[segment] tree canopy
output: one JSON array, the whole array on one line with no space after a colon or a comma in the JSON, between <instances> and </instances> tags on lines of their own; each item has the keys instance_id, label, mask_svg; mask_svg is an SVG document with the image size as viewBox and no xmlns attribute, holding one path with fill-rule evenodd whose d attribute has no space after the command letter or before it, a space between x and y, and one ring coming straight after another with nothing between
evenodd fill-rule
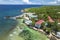
<instances>
[{"instance_id":1,"label":"tree canopy","mask_svg":"<svg viewBox=\"0 0 60 40\"><path fill-rule=\"evenodd\" d=\"M34 12L39 16L37 17L42 18L46 16L44 15L48 15L55 19L56 19L60 18L60 6L41 6L41 7L29 8L28 7L28 11L25 12Z\"/></svg>"}]
</instances>

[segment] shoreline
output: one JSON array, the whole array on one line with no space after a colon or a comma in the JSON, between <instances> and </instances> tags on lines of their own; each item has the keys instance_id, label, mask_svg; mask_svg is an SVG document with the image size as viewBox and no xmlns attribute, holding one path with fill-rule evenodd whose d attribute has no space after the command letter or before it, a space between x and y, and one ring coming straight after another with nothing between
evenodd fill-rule
<instances>
[{"instance_id":1,"label":"shoreline","mask_svg":"<svg viewBox=\"0 0 60 40\"><path fill-rule=\"evenodd\" d=\"M16 18L21 17L26 14L24 12L23 10L19 11L23 13L22 14L15 16L5 16L4 19L12 19L16 20Z\"/></svg>"},{"instance_id":2,"label":"shoreline","mask_svg":"<svg viewBox=\"0 0 60 40\"><path fill-rule=\"evenodd\" d=\"M28 14L23 12L22 14L17 16L11 17L9 18L15 18L17 20L16 18L24 16L26 14ZM16 30L15 29L17 29L17 25L16 27L12 29L9 33L8 37L9 39L9 35L11 36L13 36L9 34L12 34L13 34L14 37L14 34L12 33ZM18 31L16 31L16 32L17 32Z\"/></svg>"}]
</instances>

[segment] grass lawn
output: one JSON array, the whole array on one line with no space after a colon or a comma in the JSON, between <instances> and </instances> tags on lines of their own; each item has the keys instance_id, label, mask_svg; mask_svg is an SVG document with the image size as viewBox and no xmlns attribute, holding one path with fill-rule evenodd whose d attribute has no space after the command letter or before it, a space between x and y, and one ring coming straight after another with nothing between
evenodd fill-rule
<instances>
[{"instance_id":1,"label":"grass lawn","mask_svg":"<svg viewBox=\"0 0 60 40\"><path fill-rule=\"evenodd\" d=\"M48 40L47 36L39 32L32 29L31 29L23 23L22 22L22 27L24 27L24 31L18 35L25 40ZM21 21L22 20L18 19L19 23L19 25L21 25Z\"/></svg>"}]
</instances>

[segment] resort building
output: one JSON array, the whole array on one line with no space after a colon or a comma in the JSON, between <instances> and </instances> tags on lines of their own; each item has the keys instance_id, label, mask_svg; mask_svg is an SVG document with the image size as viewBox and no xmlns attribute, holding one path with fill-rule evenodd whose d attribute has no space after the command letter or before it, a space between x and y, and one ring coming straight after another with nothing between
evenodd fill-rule
<instances>
[{"instance_id":1,"label":"resort building","mask_svg":"<svg viewBox=\"0 0 60 40\"><path fill-rule=\"evenodd\" d=\"M32 21L30 20L24 20L24 23L27 25L31 25L32 23Z\"/></svg>"},{"instance_id":2,"label":"resort building","mask_svg":"<svg viewBox=\"0 0 60 40\"><path fill-rule=\"evenodd\" d=\"M60 32L57 32L56 37L60 38Z\"/></svg>"},{"instance_id":3,"label":"resort building","mask_svg":"<svg viewBox=\"0 0 60 40\"><path fill-rule=\"evenodd\" d=\"M43 20L40 20L36 22L35 25L36 28L41 28L41 24L44 23L46 23L43 25L47 26L49 24ZM50 22L54 22L54 21L49 15L48 17L48 21Z\"/></svg>"},{"instance_id":4,"label":"resort building","mask_svg":"<svg viewBox=\"0 0 60 40\"><path fill-rule=\"evenodd\" d=\"M37 19L37 15L34 14L36 13L23 13L25 14L24 17L27 16L25 17L29 17L29 19L33 18Z\"/></svg>"},{"instance_id":5,"label":"resort building","mask_svg":"<svg viewBox=\"0 0 60 40\"><path fill-rule=\"evenodd\" d=\"M36 28L40 28L42 23L44 22L44 20L40 20L36 22L35 25Z\"/></svg>"},{"instance_id":6,"label":"resort building","mask_svg":"<svg viewBox=\"0 0 60 40\"><path fill-rule=\"evenodd\" d=\"M54 22L54 21L49 15L48 17L48 21L50 22Z\"/></svg>"},{"instance_id":7,"label":"resort building","mask_svg":"<svg viewBox=\"0 0 60 40\"><path fill-rule=\"evenodd\" d=\"M37 16L38 15L31 14L27 14L30 19L33 18L35 18L36 20Z\"/></svg>"},{"instance_id":8,"label":"resort building","mask_svg":"<svg viewBox=\"0 0 60 40\"><path fill-rule=\"evenodd\" d=\"M29 18L28 17L24 17L24 20L29 20Z\"/></svg>"}]
</instances>

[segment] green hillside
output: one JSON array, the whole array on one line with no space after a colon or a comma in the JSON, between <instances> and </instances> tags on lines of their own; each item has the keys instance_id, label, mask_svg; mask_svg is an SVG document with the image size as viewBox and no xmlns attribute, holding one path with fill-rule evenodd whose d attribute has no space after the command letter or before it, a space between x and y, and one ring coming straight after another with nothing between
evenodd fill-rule
<instances>
[{"instance_id":1,"label":"green hillside","mask_svg":"<svg viewBox=\"0 0 60 40\"><path fill-rule=\"evenodd\" d=\"M27 12L35 12L38 16L40 19L43 14L45 15L42 17L42 18L47 15L51 16L52 18L56 19L60 18L60 6L43 6L39 7L33 8L28 8L28 11L24 11Z\"/></svg>"}]
</instances>

